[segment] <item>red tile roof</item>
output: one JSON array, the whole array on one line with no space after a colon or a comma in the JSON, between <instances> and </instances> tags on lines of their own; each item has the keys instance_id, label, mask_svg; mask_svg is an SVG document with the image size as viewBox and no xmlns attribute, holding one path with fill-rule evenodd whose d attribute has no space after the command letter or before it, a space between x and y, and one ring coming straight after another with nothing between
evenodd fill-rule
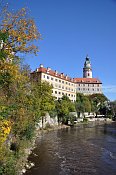
<instances>
[{"instance_id":1,"label":"red tile roof","mask_svg":"<svg viewBox=\"0 0 116 175\"><path fill-rule=\"evenodd\" d=\"M77 83L97 83L95 84L99 83L97 84L102 84L100 80L97 78L74 78L74 82Z\"/></svg>"},{"instance_id":2,"label":"red tile roof","mask_svg":"<svg viewBox=\"0 0 116 175\"><path fill-rule=\"evenodd\" d=\"M32 74L36 72L37 74L37 72L41 73L45 73L52 76L60 78L64 80L69 81L74 83L74 79L69 77L68 76L63 74L64 73L59 73L56 71L54 71L48 68L40 67L38 68L37 69L37 70L33 72L32 73Z\"/></svg>"},{"instance_id":3,"label":"red tile roof","mask_svg":"<svg viewBox=\"0 0 116 175\"><path fill-rule=\"evenodd\" d=\"M94 83L95 84L102 84L100 80L97 78L71 78L66 75L62 74L64 73L59 73L56 71L54 71L49 68L40 67L35 70L37 71L32 72L32 74L37 73L45 73L52 76L60 78L64 80L69 81L75 83L87 83L90 84L88 83L92 84Z\"/></svg>"}]
</instances>

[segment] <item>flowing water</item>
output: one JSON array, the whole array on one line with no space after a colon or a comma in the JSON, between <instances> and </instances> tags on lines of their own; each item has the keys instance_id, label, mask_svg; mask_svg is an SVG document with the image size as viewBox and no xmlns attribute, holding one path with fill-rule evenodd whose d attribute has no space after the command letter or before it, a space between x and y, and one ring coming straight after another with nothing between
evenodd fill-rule
<instances>
[{"instance_id":1,"label":"flowing water","mask_svg":"<svg viewBox=\"0 0 116 175\"><path fill-rule=\"evenodd\" d=\"M82 124L76 127L63 129L46 133L38 137L37 142L36 141L37 147L33 151L29 158L29 160L35 163L35 166L28 170L24 175L116 175L116 123L114 122L110 124L96 125L92 123L90 124Z\"/></svg>"}]
</instances>

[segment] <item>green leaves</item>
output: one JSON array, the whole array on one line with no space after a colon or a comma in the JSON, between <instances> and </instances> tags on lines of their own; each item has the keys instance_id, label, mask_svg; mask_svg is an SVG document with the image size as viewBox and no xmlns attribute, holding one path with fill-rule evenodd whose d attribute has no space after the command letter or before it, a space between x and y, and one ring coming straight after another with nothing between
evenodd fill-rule
<instances>
[{"instance_id":1,"label":"green leaves","mask_svg":"<svg viewBox=\"0 0 116 175\"><path fill-rule=\"evenodd\" d=\"M69 117L69 113L72 112L76 111L75 110L75 106L74 103L70 101L70 99L66 96L64 95L62 98L57 101L56 102L56 109L59 121L61 121L65 123L67 123Z\"/></svg>"},{"instance_id":2,"label":"green leaves","mask_svg":"<svg viewBox=\"0 0 116 175\"><path fill-rule=\"evenodd\" d=\"M86 96L80 93L77 93L77 97L75 105L76 107L76 111L79 112L83 112L81 113L86 112L90 112L91 110L91 103L88 97L89 96Z\"/></svg>"},{"instance_id":3,"label":"green leaves","mask_svg":"<svg viewBox=\"0 0 116 175\"><path fill-rule=\"evenodd\" d=\"M55 104L54 102L55 98L52 95L52 86L48 84L50 83L44 81L45 82L36 82L34 83L34 87L33 91L35 99L34 100L35 107L36 107L38 112L38 110L40 111L40 115L44 113L45 115L45 113L50 111L54 109L55 108Z\"/></svg>"}]
</instances>

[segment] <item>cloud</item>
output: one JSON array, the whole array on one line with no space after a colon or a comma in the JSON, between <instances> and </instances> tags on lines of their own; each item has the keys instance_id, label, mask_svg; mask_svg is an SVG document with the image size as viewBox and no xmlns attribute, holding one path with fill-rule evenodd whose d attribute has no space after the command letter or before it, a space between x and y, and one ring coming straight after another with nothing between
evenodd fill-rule
<instances>
[{"instance_id":1,"label":"cloud","mask_svg":"<svg viewBox=\"0 0 116 175\"><path fill-rule=\"evenodd\" d=\"M102 88L104 92L109 93L116 93L116 85L104 85Z\"/></svg>"}]
</instances>

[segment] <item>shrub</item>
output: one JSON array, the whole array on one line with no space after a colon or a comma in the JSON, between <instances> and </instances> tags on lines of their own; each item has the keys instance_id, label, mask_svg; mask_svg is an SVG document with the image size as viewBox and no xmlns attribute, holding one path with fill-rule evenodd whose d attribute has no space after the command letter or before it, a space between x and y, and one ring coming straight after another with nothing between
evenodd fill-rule
<instances>
[{"instance_id":1,"label":"shrub","mask_svg":"<svg viewBox=\"0 0 116 175\"><path fill-rule=\"evenodd\" d=\"M83 118L83 122L88 122L88 119L87 118Z\"/></svg>"}]
</instances>

